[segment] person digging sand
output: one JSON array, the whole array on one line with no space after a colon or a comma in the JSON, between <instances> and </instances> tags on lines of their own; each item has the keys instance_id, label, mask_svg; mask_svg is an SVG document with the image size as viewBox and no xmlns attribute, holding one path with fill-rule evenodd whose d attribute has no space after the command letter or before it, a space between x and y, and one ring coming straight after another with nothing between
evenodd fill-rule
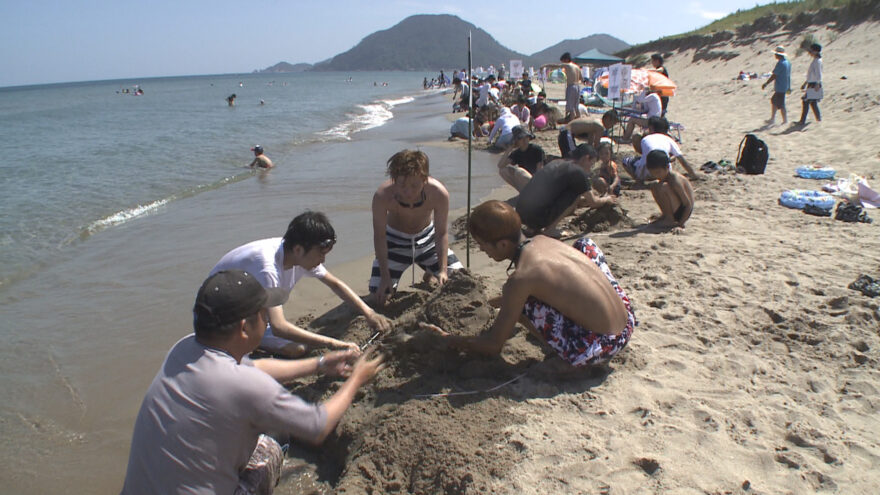
<instances>
[{"instance_id":1,"label":"person digging sand","mask_svg":"<svg viewBox=\"0 0 880 495\"><path fill-rule=\"evenodd\" d=\"M503 286L500 300L491 301L501 308L491 328L479 336L461 336L452 334L435 325L420 322L421 328L434 332L453 347L466 351L489 355L499 355L506 342L513 336L518 321L541 341L546 342L569 367L587 368L607 362L628 344L637 322L629 298L611 273L603 253L593 241L586 237L577 240L572 247L560 241L541 235L526 240L521 231L522 225L518 214L509 204L492 199L475 208L468 221L468 229L481 250L495 261L509 260L514 271Z\"/></svg>"}]
</instances>

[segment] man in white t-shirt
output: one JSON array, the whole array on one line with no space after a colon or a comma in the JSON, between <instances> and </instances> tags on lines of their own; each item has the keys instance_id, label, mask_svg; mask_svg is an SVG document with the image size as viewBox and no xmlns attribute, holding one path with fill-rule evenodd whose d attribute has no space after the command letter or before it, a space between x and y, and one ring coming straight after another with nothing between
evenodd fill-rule
<instances>
[{"instance_id":1,"label":"man in white t-shirt","mask_svg":"<svg viewBox=\"0 0 880 495\"><path fill-rule=\"evenodd\" d=\"M316 277L331 289L336 295L356 308L367 320L371 327L381 331L390 330L390 322L369 307L350 287L327 271L323 264L325 257L336 242L335 232L324 213L307 211L293 219L283 237L258 240L236 248L224 255L211 271L211 275L222 270L237 269L248 271L266 288L278 287L290 292L302 277ZM295 358L305 352L305 345L357 350L359 345L308 331L288 321L284 315L281 305L268 309L269 321L260 347L272 353Z\"/></svg>"},{"instance_id":2,"label":"man in white t-shirt","mask_svg":"<svg viewBox=\"0 0 880 495\"><path fill-rule=\"evenodd\" d=\"M487 105L491 101L497 101L497 99L492 93L493 86L495 82L495 76L490 74L479 88L479 95L476 104L477 107L482 107Z\"/></svg>"},{"instance_id":3,"label":"man in white t-shirt","mask_svg":"<svg viewBox=\"0 0 880 495\"><path fill-rule=\"evenodd\" d=\"M648 120L653 117L662 117L662 104L659 95L648 89L640 93L634 100L635 105L642 110L644 117L631 117L628 122L625 131L623 135L623 139L630 139L636 125L643 127L647 126Z\"/></svg>"},{"instance_id":4,"label":"man in white t-shirt","mask_svg":"<svg viewBox=\"0 0 880 495\"><path fill-rule=\"evenodd\" d=\"M271 493L279 478L283 456L280 445L265 433L289 434L298 441L319 444L331 433L353 400L358 389L373 378L383 368L382 359L367 353L355 362L354 351L332 352L321 357L299 360L261 359L253 362L247 356L260 343L267 320L267 308L281 306L290 291L280 288L264 289L254 275L240 270L219 271L209 277L199 290L193 309L193 333L178 341L170 351L148 389L135 422L128 465L122 495L159 494ZM289 392L281 383L315 373L349 377L324 404L310 404Z\"/></svg>"},{"instance_id":5,"label":"man in white t-shirt","mask_svg":"<svg viewBox=\"0 0 880 495\"><path fill-rule=\"evenodd\" d=\"M649 134L643 137L637 134L633 136L633 147L641 156L627 158L622 161L622 165L633 178L640 182L650 179L646 166L646 158L651 151L660 150L666 152L670 159L670 170L672 169L671 160L677 160L692 179L698 175L686 160L676 142L666 134L668 130L668 121L662 117L653 117L647 120Z\"/></svg>"}]
</instances>

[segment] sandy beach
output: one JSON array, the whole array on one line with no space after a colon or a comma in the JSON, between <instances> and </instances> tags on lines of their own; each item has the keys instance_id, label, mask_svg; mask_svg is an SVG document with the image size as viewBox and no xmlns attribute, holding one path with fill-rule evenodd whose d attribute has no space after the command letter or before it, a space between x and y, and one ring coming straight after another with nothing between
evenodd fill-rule
<instances>
[{"instance_id":1,"label":"sandy beach","mask_svg":"<svg viewBox=\"0 0 880 495\"><path fill-rule=\"evenodd\" d=\"M761 91L761 81L734 80L739 71L769 72L773 66L772 48L782 44L791 52L793 93L787 97L790 122L800 117L799 91L810 57L795 50L804 33L729 41L710 50L739 54L730 60L697 58L693 49L668 54L666 65L679 90L670 103L669 118L684 125L682 151L695 168L708 161L734 160L743 134L754 132L769 145L770 158L765 175L705 174L695 181L696 208L683 233L651 234L639 229L657 209L647 189L624 189L620 204L625 220L587 234L604 250L612 270L631 297L640 324L627 348L611 362L610 371L560 379L544 368L547 353L521 329L497 359L474 358L436 347L414 327L416 321L431 321L460 334L477 334L488 326L494 317L485 300L499 293L506 267L472 251L470 269L434 292L405 287L388 313L395 318L395 333L383 340L391 365L359 399L321 453L294 451L278 493L323 493L335 488L338 493L695 493L872 493L880 483L880 372L880 301L846 287L862 274L880 278L880 212L869 209L874 224L850 223L812 216L780 206L776 200L785 189L818 189L822 183L795 177L794 168L804 165L834 166L839 176L863 175L875 189L880 185L877 76L871 60L880 48L880 24L865 23L841 32L810 28L823 45L825 99L821 103L824 121L801 128L780 125L762 127L769 116L769 90ZM317 297L302 298L313 286L303 286L288 310L318 317L311 326L330 332L348 325L347 339L366 340L370 332L360 318ZM293 391L316 401L336 389L332 383L305 381L293 385ZM546 152L558 155L555 131L537 135ZM475 193L506 199L515 194L498 179L498 190ZM365 259L336 269L364 271ZM464 259L464 240L452 244ZM562 89L550 86L551 97Z\"/></svg>"}]
</instances>

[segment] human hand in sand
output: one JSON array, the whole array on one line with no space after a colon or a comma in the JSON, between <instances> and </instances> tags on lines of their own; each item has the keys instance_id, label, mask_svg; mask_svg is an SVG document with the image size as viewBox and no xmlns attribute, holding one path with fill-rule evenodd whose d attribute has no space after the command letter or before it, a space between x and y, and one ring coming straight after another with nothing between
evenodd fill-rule
<instances>
[{"instance_id":1,"label":"human hand in sand","mask_svg":"<svg viewBox=\"0 0 880 495\"><path fill-rule=\"evenodd\" d=\"M428 323L420 322L419 327L424 330L428 330L441 337L449 337L451 334L443 330L439 327L435 325Z\"/></svg>"},{"instance_id":2,"label":"human hand in sand","mask_svg":"<svg viewBox=\"0 0 880 495\"><path fill-rule=\"evenodd\" d=\"M388 301L393 294L392 284L390 279L383 276L380 281L379 285L375 293L375 299L377 306L384 307L388 302Z\"/></svg>"},{"instance_id":3,"label":"human hand in sand","mask_svg":"<svg viewBox=\"0 0 880 495\"><path fill-rule=\"evenodd\" d=\"M360 354L360 351L344 350L346 351L335 351L324 354L318 361L317 371L328 376L348 377L352 374L353 364Z\"/></svg>"},{"instance_id":4,"label":"human hand in sand","mask_svg":"<svg viewBox=\"0 0 880 495\"><path fill-rule=\"evenodd\" d=\"M366 315L366 320L370 327L383 333L389 331L391 328L391 322L384 316L374 311L373 310L370 314Z\"/></svg>"},{"instance_id":5,"label":"human hand in sand","mask_svg":"<svg viewBox=\"0 0 880 495\"><path fill-rule=\"evenodd\" d=\"M370 348L367 352L360 356L360 358L355 362L349 378L356 381L359 386L371 381L378 373L386 367L384 361L385 357L374 348Z\"/></svg>"},{"instance_id":6,"label":"human hand in sand","mask_svg":"<svg viewBox=\"0 0 880 495\"><path fill-rule=\"evenodd\" d=\"M352 351L356 352L356 356L360 354L360 348L358 344L351 342L341 341L337 340L330 345L334 348L340 349L343 351Z\"/></svg>"}]
</instances>

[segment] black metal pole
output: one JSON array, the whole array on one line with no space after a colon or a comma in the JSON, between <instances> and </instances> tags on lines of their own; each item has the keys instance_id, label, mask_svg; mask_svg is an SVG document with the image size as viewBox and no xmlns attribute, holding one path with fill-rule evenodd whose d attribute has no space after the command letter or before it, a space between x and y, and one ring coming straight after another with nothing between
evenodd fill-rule
<instances>
[{"instance_id":1,"label":"black metal pole","mask_svg":"<svg viewBox=\"0 0 880 495\"><path fill-rule=\"evenodd\" d=\"M468 226L471 209L471 180L472 158L473 115L472 66L471 39L471 33L469 30L468 43L468 65L467 69L469 94L468 117L468 161L467 184L467 200L466 223L466 267L470 269L470 236Z\"/></svg>"}]
</instances>

